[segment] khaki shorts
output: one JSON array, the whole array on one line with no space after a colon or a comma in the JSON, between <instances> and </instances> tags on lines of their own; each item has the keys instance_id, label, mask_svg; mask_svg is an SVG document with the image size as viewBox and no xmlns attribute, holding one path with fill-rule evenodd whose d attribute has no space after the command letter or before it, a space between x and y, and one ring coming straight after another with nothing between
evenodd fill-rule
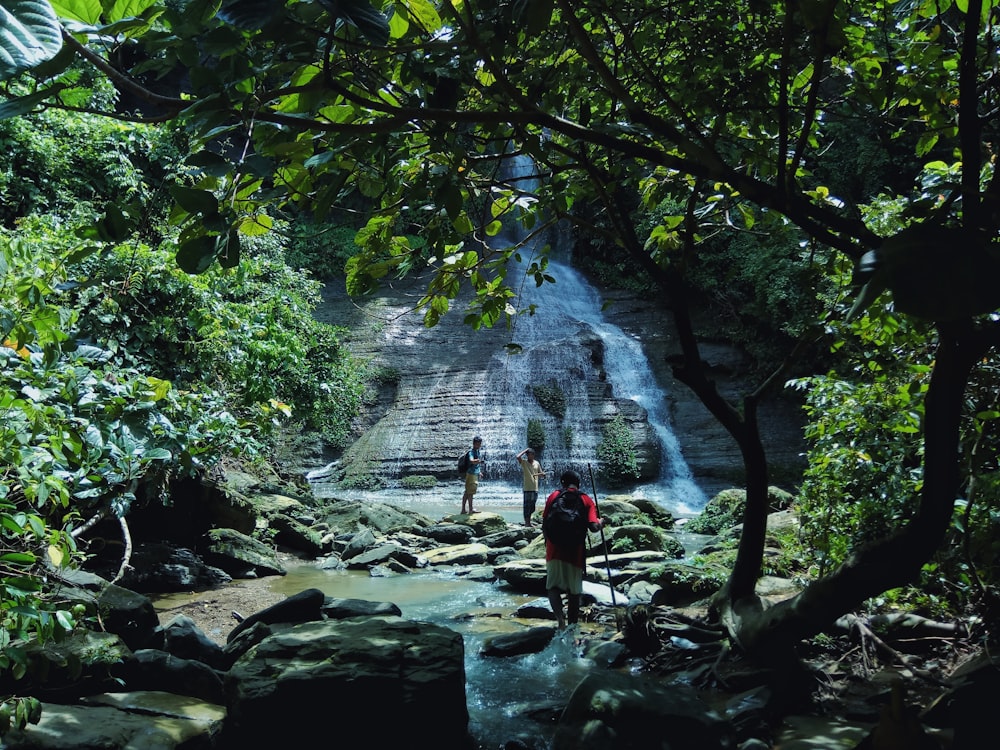
<instances>
[{"instance_id":1,"label":"khaki shorts","mask_svg":"<svg viewBox=\"0 0 1000 750\"><path fill-rule=\"evenodd\" d=\"M573 564L560 560L548 560L546 564L546 590L554 589L570 594L578 594L582 593L583 570Z\"/></svg>"},{"instance_id":2,"label":"khaki shorts","mask_svg":"<svg viewBox=\"0 0 1000 750\"><path fill-rule=\"evenodd\" d=\"M471 496L476 493L478 486L478 481L479 475L477 474L467 473L465 477L465 495Z\"/></svg>"}]
</instances>

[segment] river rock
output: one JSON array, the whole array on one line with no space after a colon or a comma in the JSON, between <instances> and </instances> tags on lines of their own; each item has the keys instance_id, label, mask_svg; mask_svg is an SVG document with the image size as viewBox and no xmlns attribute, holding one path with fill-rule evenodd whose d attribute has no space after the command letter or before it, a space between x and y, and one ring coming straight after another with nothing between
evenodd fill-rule
<instances>
[{"instance_id":1,"label":"river rock","mask_svg":"<svg viewBox=\"0 0 1000 750\"><path fill-rule=\"evenodd\" d=\"M227 642L232 642L243 631L258 623L268 624L281 623L290 623L295 624L319 620L323 617L322 608L326 601L326 596L320 589L310 588L293 595L242 620L228 635Z\"/></svg>"},{"instance_id":2,"label":"river rock","mask_svg":"<svg viewBox=\"0 0 1000 750\"><path fill-rule=\"evenodd\" d=\"M480 656L487 657L507 657L540 652L550 643L556 632L555 628L548 626L537 626L522 631L501 634L487 638L480 649Z\"/></svg>"},{"instance_id":3,"label":"river rock","mask_svg":"<svg viewBox=\"0 0 1000 750\"><path fill-rule=\"evenodd\" d=\"M225 668L225 658L221 647L197 627L193 619L186 615L181 614L174 617L161 629L163 640L163 650L177 657L187 659L195 659L217 669Z\"/></svg>"},{"instance_id":4,"label":"river rock","mask_svg":"<svg viewBox=\"0 0 1000 750\"><path fill-rule=\"evenodd\" d=\"M260 541L230 528L214 528L206 534L206 544L203 554L206 562L222 569L235 578L245 578L272 575L284 575L286 571L274 550Z\"/></svg>"},{"instance_id":5,"label":"river rock","mask_svg":"<svg viewBox=\"0 0 1000 750\"><path fill-rule=\"evenodd\" d=\"M467 525L450 522L445 523L440 523L429 526L422 530L423 534L437 542L450 545L468 543L472 541L474 534L473 529Z\"/></svg>"},{"instance_id":6,"label":"river rock","mask_svg":"<svg viewBox=\"0 0 1000 750\"><path fill-rule=\"evenodd\" d=\"M70 748L145 748L165 750L182 747L213 748L215 736L220 732L225 715L225 707L187 696L160 691L131 693L107 693L94 696L79 704L69 705L42 703L42 715L38 724L28 725L22 730L13 730L4 736L3 747L7 750L66 750Z\"/></svg>"},{"instance_id":7,"label":"river rock","mask_svg":"<svg viewBox=\"0 0 1000 750\"><path fill-rule=\"evenodd\" d=\"M480 543L471 543L471 544L448 546L435 549L424 554L430 565L476 565L486 563L491 552L489 547Z\"/></svg>"},{"instance_id":8,"label":"river rock","mask_svg":"<svg viewBox=\"0 0 1000 750\"><path fill-rule=\"evenodd\" d=\"M589 673L574 690L561 716L553 739L552 750L613 750L631 748L669 748L673 750L729 750L736 746L734 728L718 713L701 700L693 688L679 683L665 684L639 676L607 671Z\"/></svg>"},{"instance_id":9,"label":"river rock","mask_svg":"<svg viewBox=\"0 0 1000 750\"><path fill-rule=\"evenodd\" d=\"M182 658L157 649L141 649L113 669L113 673L130 692L143 691L163 691L192 697L214 704L224 703L222 673L200 661Z\"/></svg>"},{"instance_id":10,"label":"river rock","mask_svg":"<svg viewBox=\"0 0 1000 750\"><path fill-rule=\"evenodd\" d=\"M466 706L463 639L458 633L434 624L413 622L396 617L371 617L301 624L264 639L242 656L226 674L226 687L228 715L223 737L228 747L302 747L314 745L317 738L335 736L338 744L392 748L412 746L414 740L431 743L442 750L461 750L468 747L468 710ZM377 716L375 723L364 718Z\"/></svg>"}]
</instances>

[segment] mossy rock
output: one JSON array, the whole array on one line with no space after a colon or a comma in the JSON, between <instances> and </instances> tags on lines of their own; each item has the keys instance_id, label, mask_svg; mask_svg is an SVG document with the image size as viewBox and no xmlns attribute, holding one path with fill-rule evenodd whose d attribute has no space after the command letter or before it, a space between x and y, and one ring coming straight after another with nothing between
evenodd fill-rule
<instances>
[{"instance_id":1,"label":"mossy rock","mask_svg":"<svg viewBox=\"0 0 1000 750\"><path fill-rule=\"evenodd\" d=\"M652 578L650 582L661 587L652 600L654 605L685 606L709 597L721 588L728 578L729 572L726 567L708 564L693 565L677 562L679 563L669 563Z\"/></svg>"},{"instance_id":2,"label":"mossy rock","mask_svg":"<svg viewBox=\"0 0 1000 750\"><path fill-rule=\"evenodd\" d=\"M649 525L634 524L625 526L615 526L605 529L605 537L609 552L613 554L640 551L652 551L665 552L676 558L684 557L684 549L681 543L661 530Z\"/></svg>"},{"instance_id":3,"label":"mossy rock","mask_svg":"<svg viewBox=\"0 0 1000 750\"><path fill-rule=\"evenodd\" d=\"M214 529L208 532L208 546L203 555L207 563L223 570L234 578L244 578L265 575L285 575L286 570L279 560L275 551L260 541L231 529Z\"/></svg>"},{"instance_id":4,"label":"mossy rock","mask_svg":"<svg viewBox=\"0 0 1000 750\"><path fill-rule=\"evenodd\" d=\"M746 490L741 488L731 488L720 492L710 499L701 513L686 524L685 531L692 533L715 535L742 523L746 502ZM771 485L768 489L769 512L784 510L792 505L794 497L791 493Z\"/></svg>"}]
</instances>

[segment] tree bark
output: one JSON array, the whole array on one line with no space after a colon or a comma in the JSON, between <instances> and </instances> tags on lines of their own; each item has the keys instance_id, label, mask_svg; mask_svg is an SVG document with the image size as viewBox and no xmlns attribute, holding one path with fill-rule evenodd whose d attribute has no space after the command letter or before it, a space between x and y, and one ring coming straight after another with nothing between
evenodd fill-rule
<instances>
[{"instance_id":1,"label":"tree bark","mask_svg":"<svg viewBox=\"0 0 1000 750\"><path fill-rule=\"evenodd\" d=\"M885 591L915 582L925 561L930 559L945 537L959 491L959 442L964 393L972 367L989 350L997 327L979 332L942 325L935 363L926 399L924 430L924 483L917 512L907 524L888 537L859 550L832 573L812 583L796 596L765 610L756 596L746 597L731 584L725 597L717 601L731 639L748 655L764 660L781 659L800 641L822 631L842 615L856 608L867 599Z\"/></svg>"}]
</instances>

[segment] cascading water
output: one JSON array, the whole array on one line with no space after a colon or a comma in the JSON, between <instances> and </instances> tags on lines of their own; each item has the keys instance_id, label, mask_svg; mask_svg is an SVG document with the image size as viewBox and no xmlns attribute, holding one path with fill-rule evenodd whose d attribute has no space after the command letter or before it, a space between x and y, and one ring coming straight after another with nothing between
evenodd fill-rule
<instances>
[{"instance_id":1,"label":"cascading water","mask_svg":"<svg viewBox=\"0 0 1000 750\"><path fill-rule=\"evenodd\" d=\"M586 373L593 371L592 353L585 341L595 336L603 348L603 364L614 398L631 400L644 409L661 448L661 473L656 485L637 488L636 492L683 513L702 509L707 498L693 480L668 420L665 394L656 381L640 343L604 319L600 294L567 262L569 253L557 234L549 254L547 273L557 281L537 287L532 278L525 279L517 305L522 310L534 305L535 313L518 315L513 330L514 354L505 350L495 355L480 410L486 444L486 476L514 481L521 475L512 458L524 447L529 421L537 420L546 439L541 458L542 467L557 474L565 468L586 469L595 458L601 427L591 409ZM528 241L517 225L509 227L494 240L506 246L522 243L521 262L511 259L507 279L522 277L538 251L538 238ZM512 156L505 159L509 181L527 193L534 189L533 164L527 156ZM564 414L540 408L538 397L547 391L560 393Z\"/></svg>"}]
</instances>

